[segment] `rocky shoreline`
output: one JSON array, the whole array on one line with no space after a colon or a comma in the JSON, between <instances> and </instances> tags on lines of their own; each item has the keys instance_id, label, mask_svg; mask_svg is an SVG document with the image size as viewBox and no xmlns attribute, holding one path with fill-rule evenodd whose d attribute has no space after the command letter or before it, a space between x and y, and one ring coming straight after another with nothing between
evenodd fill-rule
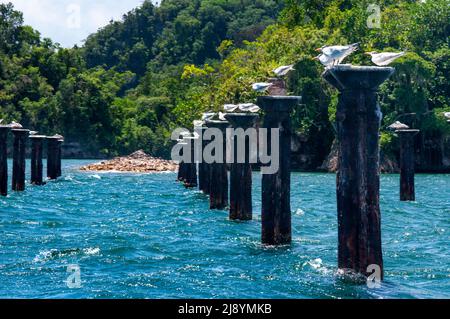
<instances>
[{"instance_id":1,"label":"rocky shoreline","mask_svg":"<svg viewBox=\"0 0 450 319\"><path fill-rule=\"evenodd\" d=\"M111 160L105 161L84 166L79 169L82 171L89 171L102 172L113 171L120 172L143 173L173 172L178 171L178 166L175 162L149 156L144 151L140 150L130 155L123 157L118 157Z\"/></svg>"}]
</instances>

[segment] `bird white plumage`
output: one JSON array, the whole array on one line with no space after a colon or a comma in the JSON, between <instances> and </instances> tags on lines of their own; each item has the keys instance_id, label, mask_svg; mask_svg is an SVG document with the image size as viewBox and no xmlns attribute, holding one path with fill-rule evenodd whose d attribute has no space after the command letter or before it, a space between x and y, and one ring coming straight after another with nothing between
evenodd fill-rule
<instances>
[{"instance_id":1,"label":"bird white plumage","mask_svg":"<svg viewBox=\"0 0 450 319\"><path fill-rule=\"evenodd\" d=\"M202 120L204 121L212 119L216 114L217 113L210 112L206 112L208 113L204 113L202 116Z\"/></svg>"},{"instance_id":2,"label":"bird white plumage","mask_svg":"<svg viewBox=\"0 0 450 319\"><path fill-rule=\"evenodd\" d=\"M258 105L251 103L247 103L243 104L239 104L238 106L240 111L241 110L243 112L247 112L256 113L260 111L260 107Z\"/></svg>"},{"instance_id":3,"label":"bird white plumage","mask_svg":"<svg viewBox=\"0 0 450 319\"><path fill-rule=\"evenodd\" d=\"M200 120L197 120L193 121L194 128L195 127L203 127L204 123L205 125L204 121Z\"/></svg>"},{"instance_id":4,"label":"bird white plumage","mask_svg":"<svg viewBox=\"0 0 450 319\"><path fill-rule=\"evenodd\" d=\"M226 117L226 114L221 112L219 112L218 115L218 119L221 121L227 121L225 115Z\"/></svg>"},{"instance_id":5,"label":"bird white plumage","mask_svg":"<svg viewBox=\"0 0 450 319\"><path fill-rule=\"evenodd\" d=\"M287 65L285 66L281 66L272 71L274 72L273 73L277 75L279 77L283 77L287 75L291 72L295 70L294 67L294 65Z\"/></svg>"},{"instance_id":6,"label":"bird white plumage","mask_svg":"<svg viewBox=\"0 0 450 319\"><path fill-rule=\"evenodd\" d=\"M30 130L29 135L32 136L38 135L38 132L36 131L31 131Z\"/></svg>"},{"instance_id":7,"label":"bird white plumage","mask_svg":"<svg viewBox=\"0 0 450 319\"><path fill-rule=\"evenodd\" d=\"M238 105L230 104L225 104L224 106L224 110L227 112L233 112L237 110L238 109Z\"/></svg>"},{"instance_id":8,"label":"bird white plumage","mask_svg":"<svg viewBox=\"0 0 450 319\"><path fill-rule=\"evenodd\" d=\"M445 114L444 112L444 116L448 119L450 119L450 112L446 112Z\"/></svg>"},{"instance_id":9,"label":"bird white plumage","mask_svg":"<svg viewBox=\"0 0 450 319\"><path fill-rule=\"evenodd\" d=\"M315 59L321 62L321 64L325 66L327 68L331 66L333 62L333 60L324 54L318 55Z\"/></svg>"},{"instance_id":10,"label":"bird white plumage","mask_svg":"<svg viewBox=\"0 0 450 319\"><path fill-rule=\"evenodd\" d=\"M392 130L396 130L409 129L409 126L400 122L401 121L396 121L396 122L389 126L388 128Z\"/></svg>"},{"instance_id":11,"label":"bird white plumage","mask_svg":"<svg viewBox=\"0 0 450 319\"><path fill-rule=\"evenodd\" d=\"M21 129L24 127L21 124L14 121L12 121L9 126L11 127L9 128L16 129Z\"/></svg>"},{"instance_id":12,"label":"bird white plumage","mask_svg":"<svg viewBox=\"0 0 450 319\"><path fill-rule=\"evenodd\" d=\"M327 58L331 59L331 60L332 65L336 65L341 64L344 60L346 58L353 53L359 49L359 43L353 43L355 44L345 45L325 46L321 48L317 49L317 51L322 52Z\"/></svg>"},{"instance_id":13,"label":"bird white plumage","mask_svg":"<svg viewBox=\"0 0 450 319\"><path fill-rule=\"evenodd\" d=\"M269 88L274 85L271 83L267 83L261 82L263 83L254 83L252 86L253 90L257 92L263 92L269 89Z\"/></svg>"},{"instance_id":14,"label":"bird white plumage","mask_svg":"<svg viewBox=\"0 0 450 319\"><path fill-rule=\"evenodd\" d=\"M407 52L398 52L400 53L388 52L378 53L374 51L366 53L372 57L372 61L375 65L380 66L387 66L389 65L397 59L404 56Z\"/></svg>"}]
</instances>

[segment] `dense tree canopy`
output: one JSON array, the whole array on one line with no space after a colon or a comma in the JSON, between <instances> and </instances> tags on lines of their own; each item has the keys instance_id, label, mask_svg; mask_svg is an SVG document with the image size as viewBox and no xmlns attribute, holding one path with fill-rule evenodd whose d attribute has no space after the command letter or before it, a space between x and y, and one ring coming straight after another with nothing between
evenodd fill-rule
<instances>
[{"instance_id":1,"label":"dense tree canopy","mask_svg":"<svg viewBox=\"0 0 450 319\"><path fill-rule=\"evenodd\" d=\"M450 55L450 0L377 0L381 10L381 28L369 28L367 22L373 13L368 0L164 0L158 8L149 1L125 15L122 21L114 21L89 37L82 48L63 49L48 39L42 39L37 31L23 24L22 14L8 4L0 4L0 119L21 121L25 126L47 133L62 132L70 142L79 142L86 151L96 154L114 155L142 148L154 155L169 156L170 132L177 126L191 127L193 120L209 109L219 110L224 103L255 102L256 94L250 89L253 81L263 81L272 76L271 70L282 64L296 64L295 70L288 79L289 92L303 96L303 103L294 113L294 127L298 136L307 141L314 158L308 168L318 167L328 153L334 138L333 123L338 93L320 78L324 68L312 58L316 55L314 49L325 44L361 42L361 50L347 61L356 64L372 64L364 52L375 50L407 50L407 55L394 63L397 73L381 88L380 97L384 115L382 142L384 153L395 153L397 138L384 129L395 120L401 120L423 130L419 150L424 154L430 154L433 143L442 145L450 136L450 129L442 114L450 109L449 59Z\"/></svg>"}]
</instances>

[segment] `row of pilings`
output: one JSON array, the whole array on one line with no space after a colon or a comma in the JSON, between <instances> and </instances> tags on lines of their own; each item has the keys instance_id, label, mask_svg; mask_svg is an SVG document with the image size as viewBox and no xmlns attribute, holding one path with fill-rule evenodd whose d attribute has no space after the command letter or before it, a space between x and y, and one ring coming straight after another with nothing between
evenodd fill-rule
<instances>
[{"instance_id":1,"label":"row of pilings","mask_svg":"<svg viewBox=\"0 0 450 319\"><path fill-rule=\"evenodd\" d=\"M31 177L30 184L39 186L45 184L43 168L44 143L47 142L47 179L54 180L62 176L61 159L61 150L63 141L63 137L58 135L53 136L31 135L29 130L20 128L11 128L11 126L0 126L0 196L7 196L8 192L8 138L11 132L13 140L13 148L12 157L13 161L12 174L12 190L20 192L25 190L26 162L26 155L27 141L30 140L31 150L31 166L30 164Z\"/></svg>"},{"instance_id":2,"label":"row of pilings","mask_svg":"<svg viewBox=\"0 0 450 319\"><path fill-rule=\"evenodd\" d=\"M382 280L384 276L381 233L380 186L380 128L382 117L377 92L380 85L394 73L394 68L376 67L357 67L340 65L327 70L323 75L324 79L340 91L336 117L339 146L339 162L336 187L338 230L338 267L345 274L360 274L367 277L377 270L378 279ZM262 174L262 243L266 245L289 245L292 240L291 213L291 143L292 137L291 114L295 105L299 104L299 97L285 96L260 96L257 103L264 112L262 127L268 129L269 141L271 128L279 128L279 169L273 174ZM237 165L235 160L229 165L224 162L208 164L202 161L193 160L189 163L181 162L178 179L184 183L186 187L197 187L197 178L193 176L198 172L198 185L200 190L210 197L210 209L222 209L229 208L230 220L252 220L252 167L249 162L249 145L245 145L246 161ZM413 139L419 130L397 130L401 143L401 200L410 201L415 199L414 182L414 148ZM215 128L222 131L224 140L226 127L247 129L254 126L259 116L252 114L236 114L226 114L226 121L212 120L206 121L204 127L196 128L198 135L208 128ZM195 143L196 137L183 138L180 144ZM205 139L201 139L200 154L207 147ZM271 143L267 143L268 154L272 154ZM228 181L228 169L231 173Z\"/></svg>"}]
</instances>

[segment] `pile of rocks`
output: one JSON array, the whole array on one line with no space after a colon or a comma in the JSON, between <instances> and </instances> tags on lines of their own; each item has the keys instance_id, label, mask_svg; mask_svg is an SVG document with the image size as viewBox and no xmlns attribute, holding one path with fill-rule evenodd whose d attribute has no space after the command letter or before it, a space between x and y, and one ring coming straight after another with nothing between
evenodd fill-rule
<instances>
[{"instance_id":1,"label":"pile of rocks","mask_svg":"<svg viewBox=\"0 0 450 319\"><path fill-rule=\"evenodd\" d=\"M174 172L178 170L178 166L175 162L152 157L147 155L144 151L140 150L126 157L120 157L110 160L85 166L80 169L83 171L111 171L126 172L141 173L164 172L171 171L169 172Z\"/></svg>"}]
</instances>

